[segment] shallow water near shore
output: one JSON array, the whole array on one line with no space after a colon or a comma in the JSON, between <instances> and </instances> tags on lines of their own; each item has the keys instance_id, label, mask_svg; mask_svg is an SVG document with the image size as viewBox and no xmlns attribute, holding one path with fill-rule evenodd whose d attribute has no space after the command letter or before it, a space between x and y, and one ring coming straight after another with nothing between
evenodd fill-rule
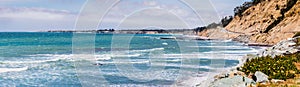
<instances>
[{"instance_id":1,"label":"shallow water near shore","mask_svg":"<svg viewBox=\"0 0 300 87\"><path fill-rule=\"evenodd\" d=\"M183 85L190 84L184 82L184 79L192 77L203 78L207 77L210 72L215 73L238 65L241 58L247 54L253 54L257 52L258 48L253 48L242 45L244 44L226 40L202 40L180 39L159 39L162 37L170 37L171 35L125 34L95 34L95 44L94 48L88 48L94 51L95 61L90 62L90 65L96 66L104 79L99 82L105 82L111 86L162 86ZM79 72L75 63L81 62L85 62L85 60L78 60L74 59L73 48L73 33L39 33L41 32L29 33L19 32L17 33L0 33L0 86L70 86L81 87L82 85L77 73ZM121 43L124 38L130 40L129 43ZM127 69L119 68L121 67L133 67ZM137 79L132 79L136 77L141 77ZM90 70L86 66L86 70ZM101 64L99 66L94 64Z\"/></svg>"}]
</instances>

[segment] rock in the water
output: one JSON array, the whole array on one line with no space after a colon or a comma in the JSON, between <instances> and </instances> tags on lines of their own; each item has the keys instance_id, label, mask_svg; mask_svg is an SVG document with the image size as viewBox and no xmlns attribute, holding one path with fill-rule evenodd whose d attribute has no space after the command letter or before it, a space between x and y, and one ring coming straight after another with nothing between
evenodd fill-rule
<instances>
[{"instance_id":1,"label":"rock in the water","mask_svg":"<svg viewBox=\"0 0 300 87\"><path fill-rule=\"evenodd\" d=\"M255 75L257 79L256 82L262 83L270 81L268 79L268 76L262 72L260 71L256 71L254 75Z\"/></svg>"}]
</instances>

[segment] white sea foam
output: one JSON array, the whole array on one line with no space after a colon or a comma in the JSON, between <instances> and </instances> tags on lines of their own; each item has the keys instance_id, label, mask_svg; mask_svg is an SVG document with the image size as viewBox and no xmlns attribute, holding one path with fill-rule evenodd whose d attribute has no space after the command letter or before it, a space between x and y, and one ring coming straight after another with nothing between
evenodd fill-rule
<instances>
[{"instance_id":1,"label":"white sea foam","mask_svg":"<svg viewBox=\"0 0 300 87\"><path fill-rule=\"evenodd\" d=\"M29 55L30 58L22 60L10 61L1 61L0 63L7 64L33 64L38 63L53 62L57 61L62 60L74 61L74 57L76 57L76 54L37 54L35 55ZM127 55L123 53L124 54L97 54L93 55L96 61L97 60L109 60L113 57L137 57L142 55L140 54L127 54Z\"/></svg>"},{"instance_id":2,"label":"white sea foam","mask_svg":"<svg viewBox=\"0 0 300 87\"><path fill-rule=\"evenodd\" d=\"M168 45L168 43L162 43L162 45Z\"/></svg>"},{"instance_id":3,"label":"white sea foam","mask_svg":"<svg viewBox=\"0 0 300 87\"><path fill-rule=\"evenodd\" d=\"M136 50L120 51L114 51L110 53L100 54L102 53L98 54L95 54L96 59L99 60L109 60L113 58L120 57L139 57L146 52L150 52L155 51L164 50L164 48L154 48L150 49Z\"/></svg>"},{"instance_id":4,"label":"white sea foam","mask_svg":"<svg viewBox=\"0 0 300 87\"><path fill-rule=\"evenodd\" d=\"M28 67L24 67L20 68L0 68L0 73L11 72L17 72L24 71L28 69Z\"/></svg>"},{"instance_id":5,"label":"white sea foam","mask_svg":"<svg viewBox=\"0 0 300 87\"><path fill-rule=\"evenodd\" d=\"M132 50L129 52L149 52L153 51L164 50L164 48L152 48L154 49L150 49L140 50Z\"/></svg>"},{"instance_id":6,"label":"white sea foam","mask_svg":"<svg viewBox=\"0 0 300 87\"><path fill-rule=\"evenodd\" d=\"M179 58L186 59L224 59L237 60L243 57L246 54L241 55L243 54L219 54L203 53L195 53L193 54L163 54L158 56L154 56L151 58L177 58L181 59Z\"/></svg>"},{"instance_id":7,"label":"white sea foam","mask_svg":"<svg viewBox=\"0 0 300 87\"><path fill-rule=\"evenodd\" d=\"M96 60L110 60L112 56L111 54L104 54L100 55L95 55Z\"/></svg>"},{"instance_id":8,"label":"white sea foam","mask_svg":"<svg viewBox=\"0 0 300 87\"><path fill-rule=\"evenodd\" d=\"M240 51L242 50L228 50L224 51L215 51L203 52L205 53L218 54L243 54L256 53L259 51L257 50L246 50Z\"/></svg>"},{"instance_id":9,"label":"white sea foam","mask_svg":"<svg viewBox=\"0 0 300 87\"><path fill-rule=\"evenodd\" d=\"M171 66L185 68L193 68L191 69L197 68L213 70L218 71L220 68L216 68L208 65L204 66L200 66L196 64L192 65L193 64L186 65L188 64L181 64L171 63L165 64L160 61L159 62L155 61L153 62L149 60L143 60L123 61L119 61L121 62L115 61L104 61L107 60L111 60L115 57L141 57L143 56L143 52L147 52L164 50L164 48L152 48L154 49L136 50L129 50L129 53L124 51L108 53L103 53L95 54L94 56L98 63L107 64L145 64L149 63L154 66ZM187 53L179 54L181 53L169 54L164 54L155 56L155 55L150 57L153 58L163 58L162 61L170 61L174 62L181 61L185 59L195 58L198 59L224 59L237 60L241 60L241 58L248 53L252 53L257 51L255 50L247 50L237 51L227 50L225 51L216 51L197 53ZM43 57L44 60L40 60L10 61L4 61L1 63L38 63L53 62L61 60L72 60L73 56L77 56L74 54L66 54L68 55L60 54L38 54L34 55L30 55L30 57L34 58ZM16 72L28 70L28 67L24 67L22 68L0 68L0 73L7 72ZM198 83L207 78L206 74L201 76L202 77L193 78L189 78L189 80L184 80L184 82L193 84L192 86L197 83ZM223 48L238 48L243 46L224 46ZM223 69L227 69L232 67L224 67L226 68L222 68ZM149 77L148 77L144 79L149 79ZM223 47L221 45L220 48L222 48ZM213 73L211 72L206 72L209 73ZM162 78L160 79L164 79L166 78ZM213 48L213 46L210 47ZM107 72L110 73L112 72Z\"/></svg>"},{"instance_id":10,"label":"white sea foam","mask_svg":"<svg viewBox=\"0 0 300 87\"><path fill-rule=\"evenodd\" d=\"M203 69L215 70L222 69L229 69L232 67L213 67L209 65L203 66L199 66L198 63L194 65L182 64L174 64L170 63L172 64L168 63L163 64L165 63L151 63L151 66L163 66L167 67L165 66L172 67L176 67L185 68L200 69L200 68Z\"/></svg>"},{"instance_id":11,"label":"white sea foam","mask_svg":"<svg viewBox=\"0 0 300 87\"><path fill-rule=\"evenodd\" d=\"M120 53L116 54L96 54L95 57L96 60L109 60L115 57L122 57L120 58L125 57L129 57L127 58L134 57L138 57L142 55L140 54L131 54Z\"/></svg>"},{"instance_id":12,"label":"white sea foam","mask_svg":"<svg viewBox=\"0 0 300 87\"><path fill-rule=\"evenodd\" d=\"M1 63L13 64L17 64L26 63L30 64L28 63L41 63L54 61L58 61L60 59L51 59L47 60L41 60L27 61L4 61Z\"/></svg>"},{"instance_id":13,"label":"white sea foam","mask_svg":"<svg viewBox=\"0 0 300 87\"><path fill-rule=\"evenodd\" d=\"M123 62L119 61L111 61L113 62L109 61L111 62L101 61L97 61L97 63L106 64L142 64L151 62L149 61L126 61L128 62L125 61L121 61Z\"/></svg>"},{"instance_id":14,"label":"white sea foam","mask_svg":"<svg viewBox=\"0 0 300 87\"><path fill-rule=\"evenodd\" d=\"M24 63L28 64L33 63L39 63L52 62L61 60L66 59L67 59L71 60L71 56L73 55L68 55L58 54L60 55L54 54L37 54L35 55L30 55L31 58L30 58L26 60L9 61L1 61L1 63L8 64L20 64ZM41 57L46 58L44 59L35 59L33 58L38 58ZM29 60L30 59L32 60Z\"/></svg>"},{"instance_id":15,"label":"white sea foam","mask_svg":"<svg viewBox=\"0 0 300 87\"><path fill-rule=\"evenodd\" d=\"M187 47L192 47L205 48L226 48L229 49L227 48L234 49L249 49L249 47L241 46L189 46Z\"/></svg>"},{"instance_id":16,"label":"white sea foam","mask_svg":"<svg viewBox=\"0 0 300 87\"><path fill-rule=\"evenodd\" d=\"M164 60L167 62L178 62L183 60L181 59L174 59L170 60Z\"/></svg>"},{"instance_id":17,"label":"white sea foam","mask_svg":"<svg viewBox=\"0 0 300 87\"><path fill-rule=\"evenodd\" d=\"M180 58L176 60L166 60L168 61L172 61L176 62L177 61L181 61L180 57L181 58L193 58L212 59L228 59L239 60L243 56L248 53L254 53L258 51L256 50L248 50L244 51L215 51L198 53L184 54L164 54L151 56L151 58ZM62 60L67 60L71 61L75 54L37 54L35 55L29 55L29 56L31 60L5 61L1 61L1 63L17 64L26 63L39 63L52 62ZM125 52L117 52L101 54L95 54L94 56L95 60L109 60L113 58L114 57L138 57L142 56L143 53L139 53L142 52L148 52L160 50L164 50L164 48L155 48L151 49L139 50L134 50L130 51L133 53L129 54ZM42 59L38 59L38 58L42 57ZM35 57L36 59L34 59Z\"/></svg>"}]
</instances>

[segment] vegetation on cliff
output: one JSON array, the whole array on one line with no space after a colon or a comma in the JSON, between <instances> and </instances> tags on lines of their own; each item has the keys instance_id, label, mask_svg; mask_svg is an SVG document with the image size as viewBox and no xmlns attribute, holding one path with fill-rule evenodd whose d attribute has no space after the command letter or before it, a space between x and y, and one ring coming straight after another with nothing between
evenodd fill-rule
<instances>
[{"instance_id":1,"label":"vegetation on cliff","mask_svg":"<svg viewBox=\"0 0 300 87\"><path fill-rule=\"evenodd\" d=\"M238 7L234 8L234 16L238 16L241 17L244 12L245 11L252 6L256 5L261 2L265 0L253 0L250 2L245 2L240 6L236 6Z\"/></svg>"},{"instance_id":2,"label":"vegetation on cliff","mask_svg":"<svg viewBox=\"0 0 300 87\"><path fill-rule=\"evenodd\" d=\"M267 27L263 33L267 33L282 21L283 21L283 20L285 17L285 13L287 12L296 4L297 0L288 0L286 6L287 4L286 8L280 10L280 12L281 16L280 16L272 23ZM279 8L277 4L276 8Z\"/></svg>"},{"instance_id":3,"label":"vegetation on cliff","mask_svg":"<svg viewBox=\"0 0 300 87\"><path fill-rule=\"evenodd\" d=\"M246 74L253 73L257 71L260 71L264 73L269 76L270 79L280 79L284 80L292 78L294 78L296 74L299 74L300 72L297 68L295 64L298 62L300 62L300 53L295 53L295 54L280 56L276 56L275 58L269 57L271 56L263 57L259 57L249 60L242 66L240 70L246 73Z\"/></svg>"},{"instance_id":4,"label":"vegetation on cliff","mask_svg":"<svg viewBox=\"0 0 300 87\"><path fill-rule=\"evenodd\" d=\"M233 19L233 16L227 16L223 18L222 18L220 23L212 23L206 26L194 28L194 31L197 32L201 32L206 29L213 29L219 27L224 27L228 25Z\"/></svg>"},{"instance_id":5,"label":"vegetation on cliff","mask_svg":"<svg viewBox=\"0 0 300 87\"><path fill-rule=\"evenodd\" d=\"M220 23L212 23L206 26L200 27L195 28L194 31L196 32L200 32L206 29L211 29L219 27L217 26L222 26L222 24Z\"/></svg>"}]
</instances>

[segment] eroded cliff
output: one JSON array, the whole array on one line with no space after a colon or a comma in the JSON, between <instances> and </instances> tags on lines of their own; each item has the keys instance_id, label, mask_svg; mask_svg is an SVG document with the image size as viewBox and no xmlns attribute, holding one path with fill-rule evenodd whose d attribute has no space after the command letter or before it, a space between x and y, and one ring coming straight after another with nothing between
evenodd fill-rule
<instances>
[{"instance_id":1,"label":"eroded cliff","mask_svg":"<svg viewBox=\"0 0 300 87\"><path fill-rule=\"evenodd\" d=\"M223 36L221 32L218 36L222 36L226 38L230 38L234 39L236 38L247 37L249 41L243 41L245 42L254 43L275 44L282 40L289 38L291 38L298 32L300 32L300 0L260 0L260 2L255 4L255 5L249 7L243 11L234 16L230 23L224 27L226 31L224 35ZM216 35L209 35L213 32L223 30L219 28L217 29L211 29L203 30L203 31L199 33L199 35L214 38L216 37L210 37Z\"/></svg>"}]
</instances>

